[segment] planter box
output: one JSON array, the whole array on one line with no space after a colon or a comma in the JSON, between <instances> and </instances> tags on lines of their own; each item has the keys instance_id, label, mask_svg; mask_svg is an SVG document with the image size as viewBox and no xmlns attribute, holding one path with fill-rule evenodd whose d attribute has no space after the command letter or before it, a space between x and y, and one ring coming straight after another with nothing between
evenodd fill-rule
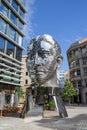
<instances>
[{"instance_id":1,"label":"planter box","mask_svg":"<svg viewBox=\"0 0 87 130\"><path fill-rule=\"evenodd\" d=\"M55 111L55 107L50 107L51 112L52 111Z\"/></svg>"}]
</instances>

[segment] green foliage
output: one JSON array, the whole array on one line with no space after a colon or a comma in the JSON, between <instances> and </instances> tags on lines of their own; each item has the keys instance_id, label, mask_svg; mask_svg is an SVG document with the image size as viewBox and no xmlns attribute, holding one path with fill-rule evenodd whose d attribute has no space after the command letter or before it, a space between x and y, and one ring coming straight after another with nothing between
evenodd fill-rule
<instances>
[{"instance_id":1,"label":"green foliage","mask_svg":"<svg viewBox=\"0 0 87 130\"><path fill-rule=\"evenodd\" d=\"M73 85L70 81L66 81L64 87L62 91L62 96L63 98L67 98L69 102L69 106L71 102L71 97L78 95L78 93L76 89L76 87L75 89Z\"/></svg>"},{"instance_id":2,"label":"green foliage","mask_svg":"<svg viewBox=\"0 0 87 130\"><path fill-rule=\"evenodd\" d=\"M16 91L18 92L18 96L24 98L24 92L22 88L23 87L16 87L15 90Z\"/></svg>"},{"instance_id":3,"label":"green foliage","mask_svg":"<svg viewBox=\"0 0 87 130\"><path fill-rule=\"evenodd\" d=\"M54 100L51 100L49 103L49 107L55 107L55 103Z\"/></svg>"},{"instance_id":4,"label":"green foliage","mask_svg":"<svg viewBox=\"0 0 87 130\"><path fill-rule=\"evenodd\" d=\"M67 98L78 95L78 93L76 89L74 87L70 81L66 81L64 87L62 91L62 96L63 98Z\"/></svg>"}]
</instances>

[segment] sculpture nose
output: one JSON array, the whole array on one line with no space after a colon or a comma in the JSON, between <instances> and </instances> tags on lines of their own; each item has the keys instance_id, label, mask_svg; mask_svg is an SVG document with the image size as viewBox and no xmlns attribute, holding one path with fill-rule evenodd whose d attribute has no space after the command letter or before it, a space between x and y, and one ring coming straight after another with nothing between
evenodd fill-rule
<instances>
[{"instance_id":1,"label":"sculpture nose","mask_svg":"<svg viewBox=\"0 0 87 130\"><path fill-rule=\"evenodd\" d=\"M40 58L37 52L34 59L35 66L36 65L40 65L40 61L41 63Z\"/></svg>"}]
</instances>

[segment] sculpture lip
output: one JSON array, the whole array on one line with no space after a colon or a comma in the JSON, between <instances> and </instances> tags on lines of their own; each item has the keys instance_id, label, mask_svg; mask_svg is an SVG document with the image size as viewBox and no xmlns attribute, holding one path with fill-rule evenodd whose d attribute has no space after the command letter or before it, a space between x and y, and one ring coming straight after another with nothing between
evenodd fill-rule
<instances>
[{"instance_id":1,"label":"sculpture lip","mask_svg":"<svg viewBox=\"0 0 87 130\"><path fill-rule=\"evenodd\" d=\"M34 71L41 72L45 72L45 70L43 70L40 68L35 68Z\"/></svg>"},{"instance_id":2,"label":"sculpture lip","mask_svg":"<svg viewBox=\"0 0 87 130\"><path fill-rule=\"evenodd\" d=\"M34 70L35 71L31 71L30 73L35 74L35 73L39 73L46 72L46 71Z\"/></svg>"},{"instance_id":3,"label":"sculpture lip","mask_svg":"<svg viewBox=\"0 0 87 130\"><path fill-rule=\"evenodd\" d=\"M36 72L39 74L46 73L44 71L40 71Z\"/></svg>"}]
</instances>

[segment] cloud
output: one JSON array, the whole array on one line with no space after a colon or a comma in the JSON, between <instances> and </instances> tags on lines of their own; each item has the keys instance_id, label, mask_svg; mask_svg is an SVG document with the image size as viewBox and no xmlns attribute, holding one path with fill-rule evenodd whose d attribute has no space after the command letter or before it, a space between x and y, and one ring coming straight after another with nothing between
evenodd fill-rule
<instances>
[{"instance_id":1,"label":"cloud","mask_svg":"<svg viewBox=\"0 0 87 130\"><path fill-rule=\"evenodd\" d=\"M25 37L23 40L23 47L26 49L22 52L25 53L26 53L28 42L29 44L30 37L32 33L33 35L33 27L32 20L34 12L34 6L35 0L26 0L25 7L26 5L27 14L26 12L25 17L26 25L24 27L24 32L26 36Z\"/></svg>"},{"instance_id":2,"label":"cloud","mask_svg":"<svg viewBox=\"0 0 87 130\"><path fill-rule=\"evenodd\" d=\"M26 35L26 38L29 39L31 34L33 34L32 20L34 12L34 6L35 0L26 0L26 6L27 12L25 16L26 24L24 28L24 31Z\"/></svg>"}]
</instances>

